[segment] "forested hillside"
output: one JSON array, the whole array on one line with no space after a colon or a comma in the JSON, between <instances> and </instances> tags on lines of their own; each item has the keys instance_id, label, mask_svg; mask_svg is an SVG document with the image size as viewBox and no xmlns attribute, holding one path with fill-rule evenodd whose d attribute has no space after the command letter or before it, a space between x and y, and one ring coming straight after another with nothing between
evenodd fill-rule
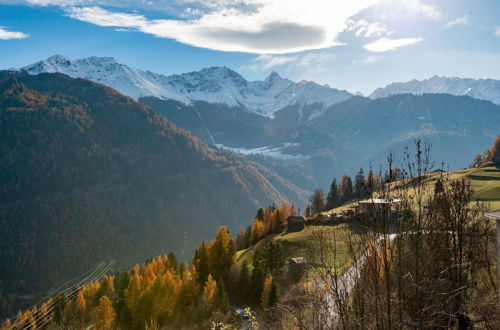
<instances>
[{"instance_id":1,"label":"forested hillside","mask_svg":"<svg viewBox=\"0 0 500 330\"><path fill-rule=\"evenodd\" d=\"M149 108L104 86L81 79L73 79L61 74L43 74L36 76L0 72L0 261L0 298L2 314L7 314L16 301L12 293L29 295L56 285L62 280L84 272L106 257L117 259L120 266L173 250L182 258L189 257L196 243L206 238L222 223L234 228L251 218L257 206L288 200L303 200L304 192L260 165L246 161L230 152L213 149L163 118Z\"/></svg>"}]
</instances>

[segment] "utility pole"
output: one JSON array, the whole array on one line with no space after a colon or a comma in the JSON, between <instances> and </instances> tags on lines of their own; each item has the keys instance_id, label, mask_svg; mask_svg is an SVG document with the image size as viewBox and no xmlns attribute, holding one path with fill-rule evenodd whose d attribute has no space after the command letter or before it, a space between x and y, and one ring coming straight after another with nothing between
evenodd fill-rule
<instances>
[{"instance_id":1,"label":"utility pole","mask_svg":"<svg viewBox=\"0 0 500 330\"><path fill-rule=\"evenodd\" d=\"M497 210L497 211L485 213L485 217L486 216L492 219L496 220L496 243L497 265L500 265L500 210ZM500 300L500 266L498 266L497 269L497 276L498 284L497 284L499 292L498 293L498 297Z\"/></svg>"}]
</instances>

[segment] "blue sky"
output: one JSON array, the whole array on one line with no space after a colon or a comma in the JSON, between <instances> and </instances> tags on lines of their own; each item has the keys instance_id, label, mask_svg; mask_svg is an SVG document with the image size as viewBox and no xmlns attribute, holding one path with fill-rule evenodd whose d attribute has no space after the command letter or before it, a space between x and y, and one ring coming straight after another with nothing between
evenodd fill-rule
<instances>
[{"instance_id":1,"label":"blue sky","mask_svg":"<svg viewBox=\"0 0 500 330\"><path fill-rule=\"evenodd\" d=\"M74 59L90 56L112 56L131 66L160 73L169 74L197 70L209 66L227 66L239 72L248 79L262 79L274 70L284 77L296 80L306 79L355 92L369 93L375 88L396 81L427 78L433 75L500 79L500 1L493 0L260 0L68 0L0 0L0 68L21 67L58 53Z\"/></svg>"}]
</instances>

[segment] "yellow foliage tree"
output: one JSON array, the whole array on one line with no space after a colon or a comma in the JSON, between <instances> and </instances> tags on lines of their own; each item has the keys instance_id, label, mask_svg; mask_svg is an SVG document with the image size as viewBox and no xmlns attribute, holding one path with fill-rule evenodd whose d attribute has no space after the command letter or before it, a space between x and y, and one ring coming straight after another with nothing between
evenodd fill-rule
<instances>
[{"instance_id":1,"label":"yellow foliage tree","mask_svg":"<svg viewBox=\"0 0 500 330\"><path fill-rule=\"evenodd\" d=\"M95 330L106 330L111 329L115 319L116 315L114 309L113 309L111 300L105 295L99 299L99 304L94 310L92 317Z\"/></svg>"},{"instance_id":2,"label":"yellow foliage tree","mask_svg":"<svg viewBox=\"0 0 500 330\"><path fill-rule=\"evenodd\" d=\"M85 299L83 295L83 291L80 290L78 293L77 297L76 297L74 305L75 305L75 310L81 315L85 313L87 309L87 305Z\"/></svg>"},{"instance_id":3,"label":"yellow foliage tree","mask_svg":"<svg viewBox=\"0 0 500 330\"><path fill-rule=\"evenodd\" d=\"M202 298L204 307L206 312L208 313L214 309L217 296L217 284L210 274L209 274L203 291L203 295Z\"/></svg>"},{"instance_id":4,"label":"yellow foliage tree","mask_svg":"<svg viewBox=\"0 0 500 330\"><path fill-rule=\"evenodd\" d=\"M254 244L260 240L264 235L264 228L265 230L264 224L263 222L257 219L255 219L252 225L251 239L252 243L253 244Z\"/></svg>"},{"instance_id":5,"label":"yellow foliage tree","mask_svg":"<svg viewBox=\"0 0 500 330\"><path fill-rule=\"evenodd\" d=\"M269 303L269 298L271 290L271 287L273 282L273 278L271 274L269 274L264 283L261 295L261 307L264 309L268 307Z\"/></svg>"}]
</instances>

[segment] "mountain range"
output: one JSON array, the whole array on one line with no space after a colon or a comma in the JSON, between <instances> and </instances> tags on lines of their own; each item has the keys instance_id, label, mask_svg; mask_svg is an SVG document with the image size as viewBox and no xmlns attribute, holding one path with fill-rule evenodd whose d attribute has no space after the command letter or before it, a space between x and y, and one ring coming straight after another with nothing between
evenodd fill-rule
<instances>
[{"instance_id":1,"label":"mountain range","mask_svg":"<svg viewBox=\"0 0 500 330\"><path fill-rule=\"evenodd\" d=\"M490 101L496 104L500 104L500 81L492 79L477 79L450 77L444 77L434 76L425 80L413 80L406 82L398 82L390 84L385 87L376 89L369 97L374 99L386 97L391 95L402 94L414 94L419 95L427 93L438 94L448 94L458 96L469 96L478 99Z\"/></svg>"},{"instance_id":2,"label":"mountain range","mask_svg":"<svg viewBox=\"0 0 500 330\"><path fill-rule=\"evenodd\" d=\"M300 112L305 105L311 107L309 115L313 116L322 113L328 106L347 99L352 96L349 92L335 89L312 82L304 81L297 83L290 80L281 78L276 72L272 72L264 81L248 81L236 72L226 67L215 67L205 68L199 71L168 76L132 68L111 57L95 57L73 60L60 55L56 55L44 60L21 68L31 74L38 74L44 72L52 73L57 72L66 74L72 77L87 79L104 84L136 99L146 96L153 96L163 99L175 100L188 105L195 101L204 101L210 103L223 104L233 107L243 107L251 111L267 117L273 117L274 113L288 106L297 105Z\"/></svg>"},{"instance_id":3,"label":"mountain range","mask_svg":"<svg viewBox=\"0 0 500 330\"><path fill-rule=\"evenodd\" d=\"M482 80L436 77L425 80L391 84L372 93L369 98L354 96L347 92L310 82L293 82L273 72L264 81L248 81L236 72L226 67L212 67L189 73L166 76L128 67L115 59L94 57L74 61L58 55L22 68L27 73L58 72L103 83L150 106L161 115L179 127L185 129L209 144L236 152L269 168L286 179L309 191L319 187L326 189L331 178L340 176L345 172L353 174L361 167L379 167L390 150L397 152L419 137L433 142L437 161L445 160L450 168L466 167L477 151L485 149L497 133L499 108L495 103L500 103L500 82L492 79ZM463 140L462 154L457 155L449 146L454 137Z\"/></svg>"}]
</instances>

